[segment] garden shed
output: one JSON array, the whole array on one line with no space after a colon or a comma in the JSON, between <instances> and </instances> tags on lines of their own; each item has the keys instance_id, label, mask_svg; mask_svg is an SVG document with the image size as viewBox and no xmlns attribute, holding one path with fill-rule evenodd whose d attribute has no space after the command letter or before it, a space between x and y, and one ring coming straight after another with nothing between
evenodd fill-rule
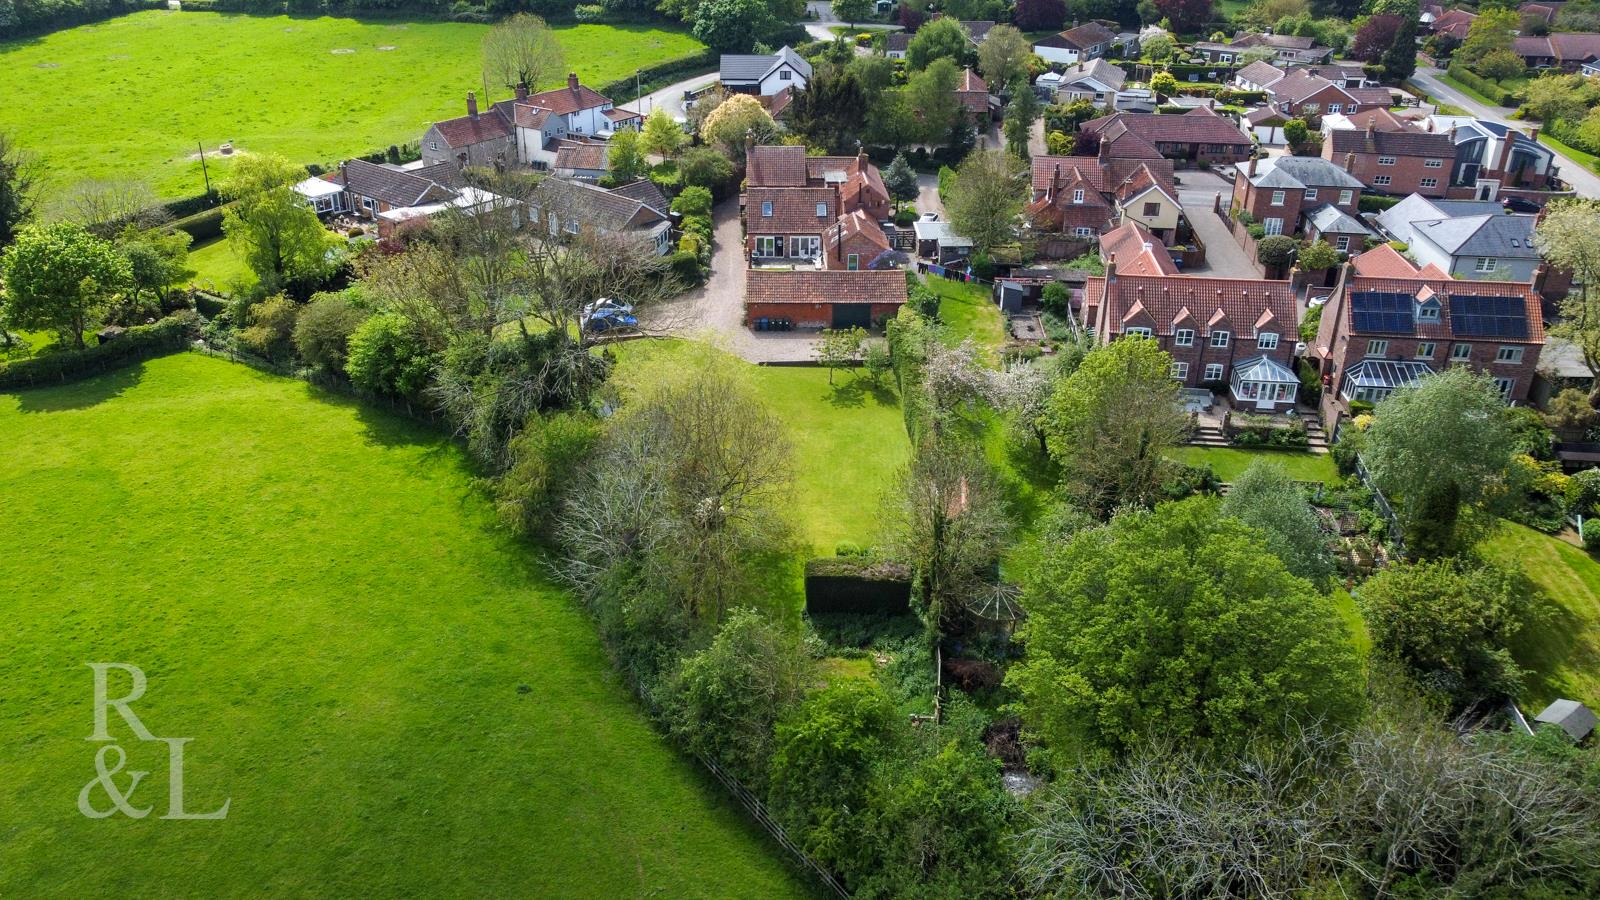
<instances>
[{"instance_id":1,"label":"garden shed","mask_svg":"<svg viewBox=\"0 0 1600 900\"><path fill-rule=\"evenodd\" d=\"M1581 741L1595 730L1597 722L1596 714L1584 704L1578 701L1566 699L1557 699L1535 717L1535 721L1555 725L1561 728L1575 741Z\"/></svg>"}]
</instances>

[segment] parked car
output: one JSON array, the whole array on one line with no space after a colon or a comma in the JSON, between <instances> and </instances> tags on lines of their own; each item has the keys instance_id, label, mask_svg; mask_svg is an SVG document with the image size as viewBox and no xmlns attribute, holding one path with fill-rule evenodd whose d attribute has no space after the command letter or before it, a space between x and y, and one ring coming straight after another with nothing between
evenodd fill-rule
<instances>
[{"instance_id":1,"label":"parked car","mask_svg":"<svg viewBox=\"0 0 1600 900\"><path fill-rule=\"evenodd\" d=\"M606 298L602 298L585 306L581 320L583 330L592 333L600 333L622 329L638 327L638 320L633 314L633 308L631 304Z\"/></svg>"},{"instance_id":2,"label":"parked car","mask_svg":"<svg viewBox=\"0 0 1600 900\"><path fill-rule=\"evenodd\" d=\"M1524 198L1512 196L1501 197L1503 207L1513 213L1537 213L1542 208L1537 204Z\"/></svg>"}]
</instances>

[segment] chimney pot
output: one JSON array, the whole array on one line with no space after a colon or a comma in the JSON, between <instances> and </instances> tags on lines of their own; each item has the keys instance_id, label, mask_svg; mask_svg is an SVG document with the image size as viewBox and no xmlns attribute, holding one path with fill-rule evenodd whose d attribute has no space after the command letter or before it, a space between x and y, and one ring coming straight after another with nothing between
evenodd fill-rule
<instances>
[{"instance_id":1,"label":"chimney pot","mask_svg":"<svg viewBox=\"0 0 1600 900\"><path fill-rule=\"evenodd\" d=\"M478 108L475 93L469 91L467 95L467 110L469 117L476 118L478 115Z\"/></svg>"},{"instance_id":2,"label":"chimney pot","mask_svg":"<svg viewBox=\"0 0 1600 900\"><path fill-rule=\"evenodd\" d=\"M573 91L577 91L579 86L579 81L578 76L574 73L569 73L568 78L568 88Z\"/></svg>"},{"instance_id":3,"label":"chimney pot","mask_svg":"<svg viewBox=\"0 0 1600 900\"><path fill-rule=\"evenodd\" d=\"M1355 154L1352 152L1347 152L1344 163L1344 167L1347 172L1353 172L1353 168L1355 159Z\"/></svg>"}]
</instances>

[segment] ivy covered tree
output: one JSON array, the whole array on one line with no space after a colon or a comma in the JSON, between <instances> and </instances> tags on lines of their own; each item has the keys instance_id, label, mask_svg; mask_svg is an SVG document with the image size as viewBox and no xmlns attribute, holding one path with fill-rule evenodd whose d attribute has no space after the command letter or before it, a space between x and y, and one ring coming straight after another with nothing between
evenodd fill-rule
<instances>
[{"instance_id":1,"label":"ivy covered tree","mask_svg":"<svg viewBox=\"0 0 1600 900\"><path fill-rule=\"evenodd\" d=\"M1234 752L1258 735L1270 735L1295 723L1350 724L1362 706L1362 671L1347 631L1327 597L1289 572L1274 554L1260 552L1260 532L1220 513L1214 500L1197 498L1159 506L1152 512L1122 512L1106 526L1079 531L1058 552L1046 554L1025 579L1021 602L1029 617L1020 635L1027 647L1026 659L1013 667L1006 681L1020 693L1025 719L1060 764L1109 758L1158 738L1180 746L1198 744Z\"/></svg>"}]
</instances>

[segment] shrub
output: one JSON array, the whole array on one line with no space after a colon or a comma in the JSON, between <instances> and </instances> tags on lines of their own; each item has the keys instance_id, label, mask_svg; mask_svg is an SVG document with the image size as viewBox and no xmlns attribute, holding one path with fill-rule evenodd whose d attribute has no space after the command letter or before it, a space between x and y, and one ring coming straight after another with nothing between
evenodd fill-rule
<instances>
[{"instance_id":1,"label":"shrub","mask_svg":"<svg viewBox=\"0 0 1600 900\"><path fill-rule=\"evenodd\" d=\"M129 328L114 340L83 349L50 353L0 364L0 390L66 382L77 378L97 374L153 356L182 349L195 335L200 320L193 310L183 310L152 324Z\"/></svg>"},{"instance_id":2,"label":"shrub","mask_svg":"<svg viewBox=\"0 0 1600 900\"><path fill-rule=\"evenodd\" d=\"M359 326L350 337L346 370L355 386L372 392L407 398L416 398L426 386L436 360L404 317L390 312L370 317Z\"/></svg>"},{"instance_id":3,"label":"shrub","mask_svg":"<svg viewBox=\"0 0 1600 900\"><path fill-rule=\"evenodd\" d=\"M698 252L684 250L680 241L680 250L670 255L668 259L670 271L686 287L698 286L702 280L702 270ZM689 241L693 237L686 235L682 241Z\"/></svg>"},{"instance_id":4,"label":"shrub","mask_svg":"<svg viewBox=\"0 0 1600 900\"><path fill-rule=\"evenodd\" d=\"M1448 70L1449 76L1474 91L1482 95L1496 105L1507 106L1518 106L1515 92L1507 90L1469 70L1462 64L1452 64Z\"/></svg>"},{"instance_id":5,"label":"shrub","mask_svg":"<svg viewBox=\"0 0 1600 900\"><path fill-rule=\"evenodd\" d=\"M599 423L586 413L563 412L546 417L536 414L530 415L522 430L508 445L509 465L503 476L493 483L495 502L502 521L518 534L547 536L555 524L565 489L574 482L580 467L599 440Z\"/></svg>"},{"instance_id":6,"label":"shrub","mask_svg":"<svg viewBox=\"0 0 1600 900\"><path fill-rule=\"evenodd\" d=\"M1260 224L1249 224L1246 229L1248 234L1251 238L1259 241L1266 237L1265 226Z\"/></svg>"},{"instance_id":7,"label":"shrub","mask_svg":"<svg viewBox=\"0 0 1600 900\"><path fill-rule=\"evenodd\" d=\"M710 190L701 186L690 186L685 188L673 202L673 210L686 217L697 216L709 217L712 209L712 196Z\"/></svg>"},{"instance_id":8,"label":"shrub","mask_svg":"<svg viewBox=\"0 0 1600 900\"><path fill-rule=\"evenodd\" d=\"M293 341L296 353L306 365L331 373L343 373L351 335L370 313L353 305L341 294L317 294L300 314L294 328Z\"/></svg>"},{"instance_id":9,"label":"shrub","mask_svg":"<svg viewBox=\"0 0 1600 900\"><path fill-rule=\"evenodd\" d=\"M201 211L172 223L169 227L188 233L196 243L214 239L222 236L222 228L226 207L216 207Z\"/></svg>"},{"instance_id":10,"label":"shrub","mask_svg":"<svg viewBox=\"0 0 1600 900\"><path fill-rule=\"evenodd\" d=\"M1600 552L1600 519L1586 519L1583 525L1582 536L1585 549L1592 553Z\"/></svg>"},{"instance_id":11,"label":"shrub","mask_svg":"<svg viewBox=\"0 0 1600 900\"><path fill-rule=\"evenodd\" d=\"M1362 212L1382 212L1397 204L1403 198L1395 196L1388 196L1363 193L1358 200L1358 209Z\"/></svg>"},{"instance_id":12,"label":"shrub","mask_svg":"<svg viewBox=\"0 0 1600 900\"><path fill-rule=\"evenodd\" d=\"M278 295L249 306L246 316L249 325L238 333L238 341L244 349L273 361L278 361L287 358L293 350L293 338L299 306L283 295Z\"/></svg>"}]
</instances>

